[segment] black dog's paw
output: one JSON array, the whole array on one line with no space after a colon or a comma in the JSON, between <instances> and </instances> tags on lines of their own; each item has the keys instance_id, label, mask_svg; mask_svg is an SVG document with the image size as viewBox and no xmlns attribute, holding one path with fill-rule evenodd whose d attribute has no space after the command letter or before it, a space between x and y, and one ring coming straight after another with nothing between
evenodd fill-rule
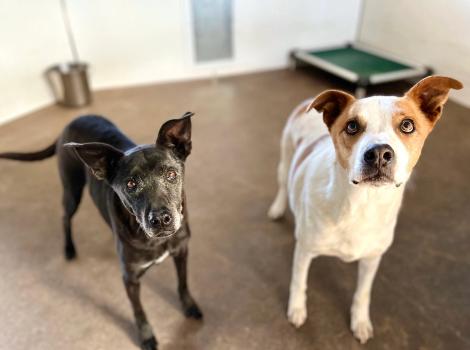
<instances>
[{"instance_id":1,"label":"black dog's paw","mask_svg":"<svg viewBox=\"0 0 470 350\"><path fill-rule=\"evenodd\" d=\"M141 343L141 349L144 350L157 350L158 348L158 343L155 337L153 335L151 338L144 340Z\"/></svg>"},{"instance_id":2,"label":"black dog's paw","mask_svg":"<svg viewBox=\"0 0 470 350\"><path fill-rule=\"evenodd\" d=\"M200 310L198 306L195 303L185 308L184 311L186 317L191 318L198 320L202 319L203 317L202 311Z\"/></svg>"},{"instance_id":3,"label":"black dog's paw","mask_svg":"<svg viewBox=\"0 0 470 350\"><path fill-rule=\"evenodd\" d=\"M72 245L68 245L70 246L66 246L64 251L66 260L72 260L76 258L76 251L74 246Z\"/></svg>"}]
</instances>

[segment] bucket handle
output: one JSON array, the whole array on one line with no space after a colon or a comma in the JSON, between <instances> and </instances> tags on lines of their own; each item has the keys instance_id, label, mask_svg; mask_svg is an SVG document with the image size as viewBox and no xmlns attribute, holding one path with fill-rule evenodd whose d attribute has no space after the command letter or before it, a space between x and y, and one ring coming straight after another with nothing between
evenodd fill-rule
<instances>
[{"instance_id":1,"label":"bucket handle","mask_svg":"<svg viewBox=\"0 0 470 350\"><path fill-rule=\"evenodd\" d=\"M46 80L47 80L51 88L54 97L57 102L62 104L64 101L64 97L65 93L62 79L60 69L60 67L56 65L49 68L45 71Z\"/></svg>"}]
</instances>

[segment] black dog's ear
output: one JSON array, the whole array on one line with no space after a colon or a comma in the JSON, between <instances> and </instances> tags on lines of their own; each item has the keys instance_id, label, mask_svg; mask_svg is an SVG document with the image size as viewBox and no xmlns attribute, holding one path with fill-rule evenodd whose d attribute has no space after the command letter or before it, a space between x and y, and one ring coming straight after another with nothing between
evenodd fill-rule
<instances>
[{"instance_id":1,"label":"black dog's ear","mask_svg":"<svg viewBox=\"0 0 470 350\"><path fill-rule=\"evenodd\" d=\"M191 117L195 114L191 112L187 112L179 119L173 119L168 121L163 124L159 131L158 137L155 144L165 147L170 148L180 159L185 160L188 155L190 154L192 146L191 139Z\"/></svg>"},{"instance_id":2,"label":"black dog's ear","mask_svg":"<svg viewBox=\"0 0 470 350\"><path fill-rule=\"evenodd\" d=\"M108 178L112 168L115 163L124 156L123 152L108 144L96 142L80 144L81 143L67 143L63 145L66 148L73 149L80 160L86 165L87 165L95 177L100 180Z\"/></svg>"}]
</instances>

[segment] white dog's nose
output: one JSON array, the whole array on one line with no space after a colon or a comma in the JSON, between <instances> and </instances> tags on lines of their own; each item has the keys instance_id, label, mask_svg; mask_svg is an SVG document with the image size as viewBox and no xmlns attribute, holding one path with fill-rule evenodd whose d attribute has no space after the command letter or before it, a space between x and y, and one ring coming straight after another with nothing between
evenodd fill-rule
<instances>
[{"instance_id":1,"label":"white dog's nose","mask_svg":"<svg viewBox=\"0 0 470 350\"><path fill-rule=\"evenodd\" d=\"M393 162L394 158L394 152L392 148L387 144L382 144L378 145L375 145L368 150L364 154L364 162L368 165L373 167L382 168L388 166Z\"/></svg>"}]
</instances>

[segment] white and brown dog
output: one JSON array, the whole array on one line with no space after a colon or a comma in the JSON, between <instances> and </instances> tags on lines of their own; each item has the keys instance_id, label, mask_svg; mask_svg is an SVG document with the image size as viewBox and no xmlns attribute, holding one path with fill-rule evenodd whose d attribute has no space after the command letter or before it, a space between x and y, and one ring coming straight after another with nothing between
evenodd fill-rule
<instances>
[{"instance_id":1,"label":"white and brown dog","mask_svg":"<svg viewBox=\"0 0 470 350\"><path fill-rule=\"evenodd\" d=\"M418 160L425 140L440 117L450 89L461 89L463 84L449 77L431 76L422 80L411 88L403 97L377 96L357 100L347 93L335 90L324 91L313 100L306 101L296 108L290 117L284 130L281 142L281 156L278 171L279 190L268 214L270 218L277 219L284 215L288 201L295 217L295 234L296 240L287 317L294 326L300 327L307 319L306 296L308 270L312 259L320 255L335 256L347 262L359 261L358 281L351 309L351 330L362 344L374 335L369 315L371 287L382 256L392 243L397 217L401 204L405 185Z\"/></svg>"}]
</instances>

